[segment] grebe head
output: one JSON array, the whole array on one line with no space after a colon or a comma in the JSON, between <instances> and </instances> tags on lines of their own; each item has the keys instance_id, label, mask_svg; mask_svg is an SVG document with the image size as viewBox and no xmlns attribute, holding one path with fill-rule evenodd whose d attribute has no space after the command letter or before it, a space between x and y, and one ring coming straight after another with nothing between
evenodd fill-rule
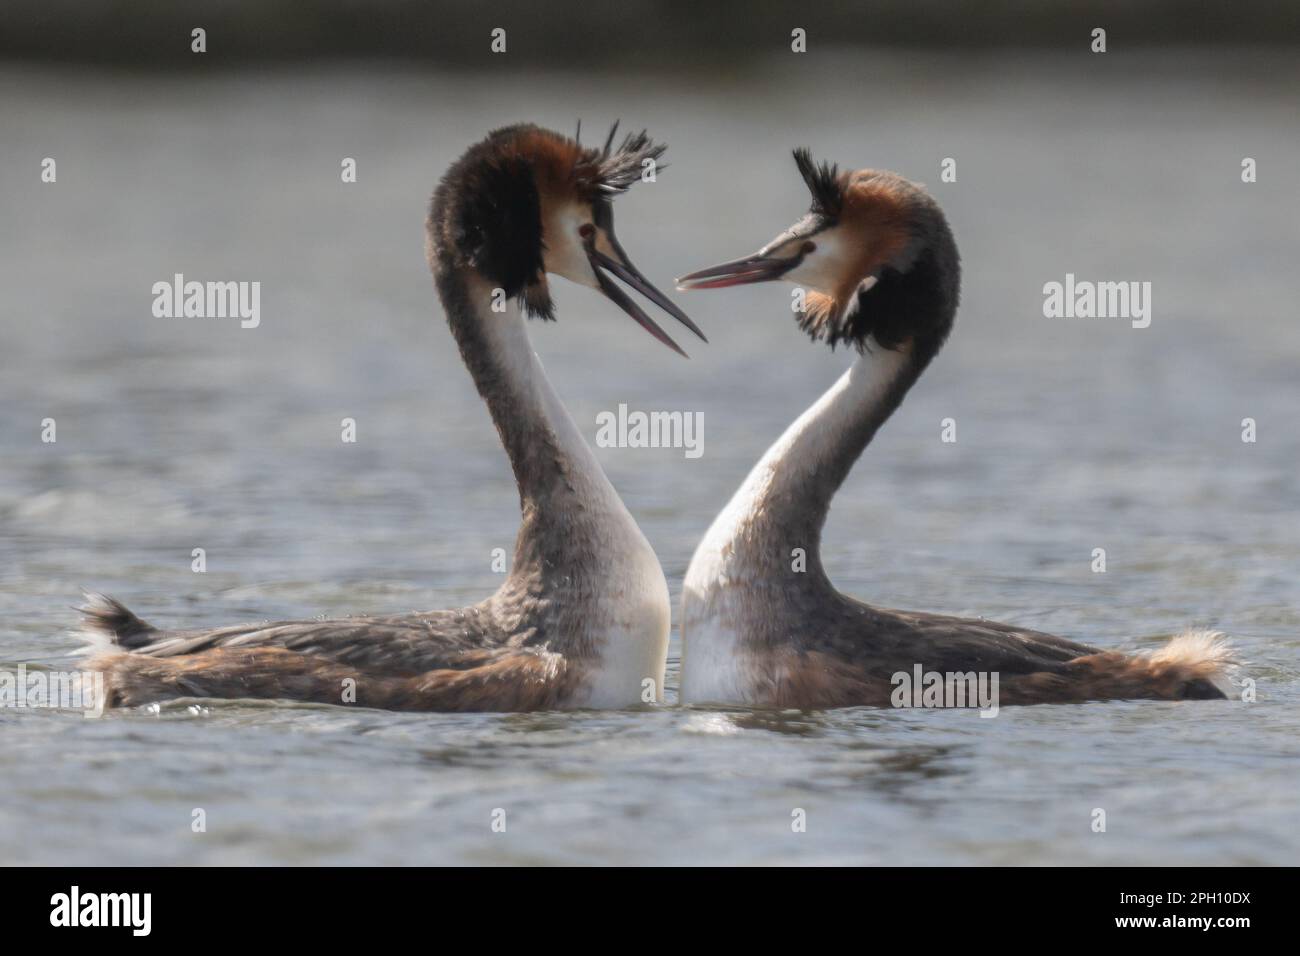
<instances>
[{"instance_id":1,"label":"grebe head","mask_svg":"<svg viewBox=\"0 0 1300 956\"><path fill-rule=\"evenodd\" d=\"M937 351L952 325L959 293L959 260L953 237L939 206L922 187L890 172L865 169L841 174L835 165L814 163L806 149L794 150L795 162L812 195L810 211L753 255L688 274L677 281L680 290L717 288L782 279L807 288L804 308L797 313L800 326L815 340L824 340L833 346L842 340L864 350L870 339L891 350L910 341Z\"/></svg>"},{"instance_id":2,"label":"grebe head","mask_svg":"<svg viewBox=\"0 0 1300 956\"><path fill-rule=\"evenodd\" d=\"M490 286L517 300L530 317L554 318L547 275L556 275L601 291L662 342L685 356L680 348L610 277L615 276L705 339L698 327L636 269L614 235L611 200L638 180L647 164L659 159L667 147L652 142L644 132L626 135L615 149L616 122L602 148L583 147L579 141L527 123L499 129L471 148L447 171L434 196L428 223L431 258L477 273Z\"/></svg>"}]
</instances>

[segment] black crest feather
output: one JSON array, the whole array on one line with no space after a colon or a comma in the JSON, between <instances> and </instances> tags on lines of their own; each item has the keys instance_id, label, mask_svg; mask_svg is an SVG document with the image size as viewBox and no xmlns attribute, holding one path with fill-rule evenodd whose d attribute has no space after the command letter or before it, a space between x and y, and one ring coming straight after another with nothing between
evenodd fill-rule
<instances>
[{"instance_id":1,"label":"black crest feather","mask_svg":"<svg viewBox=\"0 0 1300 956\"><path fill-rule=\"evenodd\" d=\"M824 162L818 164L814 162L808 149L801 147L793 151L795 162L812 196L812 212L832 219L838 217L843 207L843 190L839 181L838 166Z\"/></svg>"},{"instance_id":2,"label":"black crest feather","mask_svg":"<svg viewBox=\"0 0 1300 956\"><path fill-rule=\"evenodd\" d=\"M602 147L583 150L576 161L573 175L578 187L593 198L600 196L612 196L626 191L641 178L644 163L646 159L658 161L666 150L666 144L655 144L644 131L626 134L616 150L613 145L619 124L617 120L612 126Z\"/></svg>"}]
</instances>

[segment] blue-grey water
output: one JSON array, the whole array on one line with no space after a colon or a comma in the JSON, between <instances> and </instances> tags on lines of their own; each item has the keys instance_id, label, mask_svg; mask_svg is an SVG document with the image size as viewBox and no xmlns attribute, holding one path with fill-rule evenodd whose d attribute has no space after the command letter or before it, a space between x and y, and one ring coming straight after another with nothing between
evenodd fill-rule
<instances>
[{"instance_id":1,"label":"blue-grey water","mask_svg":"<svg viewBox=\"0 0 1300 956\"><path fill-rule=\"evenodd\" d=\"M492 549L511 548L518 504L503 453L444 326L422 255L424 202L445 165L491 127L521 119L592 132L617 117L668 141L670 169L617 202L620 239L656 282L758 247L807 207L788 152L795 144L847 165L889 167L930 185L951 218L965 259L964 300L951 342L845 483L829 519L824 559L839 587L869 601L1013 621L1109 648L1146 648L1193 624L1230 633L1256 689L1256 702L1108 703L1003 710L995 720L967 711L771 713L677 707L678 640L673 636L667 705L636 712L424 716L270 703L181 701L88 719L65 711L0 709L0 862L35 864L491 863L1284 864L1300 857L1300 574L1297 264L1297 66L1293 57L1130 54L957 59L874 53L782 59L689 75L443 74L361 69L164 78L3 68L0 93L0 666L76 667L73 605L82 587L106 590L161 626L462 606L493 591ZM850 361L808 341L793 326L785 286L679 297L712 338L681 361L592 292L553 280L560 321L532 329L549 374L592 440L598 412L618 408L702 412L705 449L599 449L600 459L660 556L675 599L694 544L761 451ZM192 279L261 281L261 324L153 317L151 286L179 272ZM1043 318L1043 284L1077 278L1152 282L1152 321ZM357 159L358 182L340 182L342 158ZM1242 158L1257 160L1258 182L1241 182ZM43 158L56 159L57 183L40 182ZM358 442L339 440L346 417L357 420ZM956 159L957 182L940 180L943 158ZM940 441L942 419L956 420L956 443ZM1093 549L1106 549L1106 573L1092 572ZM192 549L202 547L208 571L191 571Z\"/></svg>"}]
</instances>

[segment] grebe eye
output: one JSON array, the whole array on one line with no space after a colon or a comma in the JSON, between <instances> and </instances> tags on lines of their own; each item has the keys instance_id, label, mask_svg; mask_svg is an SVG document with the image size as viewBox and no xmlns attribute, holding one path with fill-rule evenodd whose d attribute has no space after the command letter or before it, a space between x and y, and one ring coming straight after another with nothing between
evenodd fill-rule
<instances>
[{"instance_id":1,"label":"grebe eye","mask_svg":"<svg viewBox=\"0 0 1300 956\"><path fill-rule=\"evenodd\" d=\"M811 253L816 250L816 244L811 241L805 241L802 246L801 250L802 254L806 255Z\"/></svg>"},{"instance_id":2,"label":"grebe eye","mask_svg":"<svg viewBox=\"0 0 1300 956\"><path fill-rule=\"evenodd\" d=\"M591 238L595 232L595 226L589 223L585 223L580 226L578 231L580 236L585 239Z\"/></svg>"}]
</instances>

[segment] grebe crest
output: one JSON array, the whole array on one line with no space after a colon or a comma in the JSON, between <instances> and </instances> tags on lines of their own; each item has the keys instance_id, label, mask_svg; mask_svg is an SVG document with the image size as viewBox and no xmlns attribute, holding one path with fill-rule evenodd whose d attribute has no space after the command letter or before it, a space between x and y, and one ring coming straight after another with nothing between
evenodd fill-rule
<instances>
[{"instance_id":1,"label":"grebe crest","mask_svg":"<svg viewBox=\"0 0 1300 956\"><path fill-rule=\"evenodd\" d=\"M803 308L795 312L798 325L814 340L836 346L842 342L864 352L873 343L891 350L913 341L919 354L935 354L951 329L959 299L960 267L955 241L940 207L922 186L891 172L867 169L841 173L836 165L814 162L807 148L795 149L793 159L813 199L807 213L752 255L696 272L677 280L679 289L709 289L781 279L807 288Z\"/></svg>"},{"instance_id":2,"label":"grebe crest","mask_svg":"<svg viewBox=\"0 0 1300 956\"><path fill-rule=\"evenodd\" d=\"M579 141L528 123L498 129L470 149L447 171L434 195L427 224L430 258L447 269L472 272L508 299L516 300L529 318L555 319L547 275L556 275L602 292L660 341L682 355L686 353L610 278L615 276L706 340L697 325L637 270L615 236L611 201L639 180L648 163L657 163L667 146L654 143L644 131L627 135L615 146L616 122L602 147L584 147Z\"/></svg>"}]
</instances>

